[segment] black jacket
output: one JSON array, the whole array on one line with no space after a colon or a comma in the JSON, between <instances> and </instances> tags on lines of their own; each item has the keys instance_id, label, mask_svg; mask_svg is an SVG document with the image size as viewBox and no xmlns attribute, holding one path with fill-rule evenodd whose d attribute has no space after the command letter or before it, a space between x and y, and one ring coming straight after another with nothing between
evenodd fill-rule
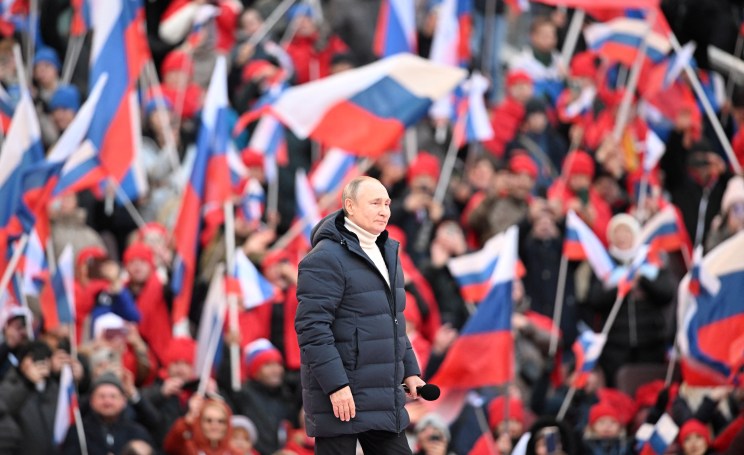
<instances>
[{"instance_id":1,"label":"black jacket","mask_svg":"<svg viewBox=\"0 0 744 455\"><path fill-rule=\"evenodd\" d=\"M52 379L48 379L45 389L40 392L17 370L13 369L6 376L0 386L0 400L3 404L2 408L14 419L20 429L19 453L48 454L53 452L53 429L59 389L58 383ZM0 415L4 412L0 409Z\"/></svg>"},{"instance_id":2,"label":"black jacket","mask_svg":"<svg viewBox=\"0 0 744 455\"><path fill-rule=\"evenodd\" d=\"M140 425L123 417L115 422L107 424L102 421L97 414L91 411L83 417L83 423L88 454L97 454L120 453L122 448L129 442L136 439L143 440L152 445L152 441L147 431ZM80 454L81 450L76 427L72 425L62 446L62 454Z\"/></svg>"},{"instance_id":3,"label":"black jacket","mask_svg":"<svg viewBox=\"0 0 744 455\"><path fill-rule=\"evenodd\" d=\"M376 240L388 268L392 291L372 261L363 251L356 236L345 228L343 212L338 211L323 219L313 231L312 238L313 250L300 262L297 295L299 303L295 322L301 353L301 371L307 434L316 437L329 437L375 430L401 432L409 425L409 417L404 408L405 396L400 386L404 378L421 374L407 336L403 312L405 305L404 279L398 255L399 243L388 238L386 231ZM355 401L356 417L347 423L334 417L329 395L349 384Z\"/></svg>"}]
</instances>

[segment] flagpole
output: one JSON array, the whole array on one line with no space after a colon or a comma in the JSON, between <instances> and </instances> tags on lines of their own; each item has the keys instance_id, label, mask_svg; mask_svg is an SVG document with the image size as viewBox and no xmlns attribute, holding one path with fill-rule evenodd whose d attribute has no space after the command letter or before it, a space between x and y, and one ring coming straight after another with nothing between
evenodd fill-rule
<instances>
[{"instance_id":1,"label":"flagpole","mask_svg":"<svg viewBox=\"0 0 744 455\"><path fill-rule=\"evenodd\" d=\"M726 154L735 173L741 176L742 172L741 164L738 161L730 143L724 131L720 121L717 117L701 85L700 80L688 61L685 61L684 70L698 98L701 103L718 139ZM674 33L670 31L670 42L677 53L681 52L681 46Z\"/></svg>"},{"instance_id":2,"label":"flagpole","mask_svg":"<svg viewBox=\"0 0 744 455\"><path fill-rule=\"evenodd\" d=\"M479 403L471 403L474 409L479 428L483 436L485 436L489 443L491 447L495 447L496 445L494 440L486 418L485 413L482 407L482 398L479 397Z\"/></svg>"},{"instance_id":3,"label":"flagpole","mask_svg":"<svg viewBox=\"0 0 744 455\"><path fill-rule=\"evenodd\" d=\"M33 60L36 44L36 34L39 29L39 7L38 0L30 0L29 7L29 29L27 33L26 48L26 55L27 59L26 64L26 73L31 75L33 67Z\"/></svg>"},{"instance_id":4,"label":"flagpole","mask_svg":"<svg viewBox=\"0 0 744 455\"><path fill-rule=\"evenodd\" d=\"M79 406L74 406L73 412L75 419L75 425L80 445L82 455L88 455L87 443L84 430L81 413L80 412Z\"/></svg>"},{"instance_id":5,"label":"flagpole","mask_svg":"<svg viewBox=\"0 0 744 455\"><path fill-rule=\"evenodd\" d=\"M648 45L648 39L657 16L657 11L653 9L649 11L646 21L646 27L642 41L637 53L630 72L628 84L625 91L617 114L617 118L612 136L615 141L619 142L621 138L629 119L631 106L633 100L633 96L638 84L643 63Z\"/></svg>"},{"instance_id":6,"label":"flagpole","mask_svg":"<svg viewBox=\"0 0 744 455\"><path fill-rule=\"evenodd\" d=\"M70 82L78 61L84 42L84 35L80 36L76 36L71 38L67 49L63 66L61 81L61 84L68 85Z\"/></svg>"},{"instance_id":7,"label":"flagpole","mask_svg":"<svg viewBox=\"0 0 744 455\"><path fill-rule=\"evenodd\" d=\"M564 300L565 288L567 277L568 258L563 254L561 258L554 308L553 319L553 326L551 330L548 359L553 359L557 351Z\"/></svg>"},{"instance_id":8,"label":"flagpole","mask_svg":"<svg viewBox=\"0 0 744 455\"><path fill-rule=\"evenodd\" d=\"M29 235L24 232L17 242L12 256L0 280L0 293L6 289L12 278L20 260L22 254L29 240Z\"/></svg>"},{"instance_id":9,"label":"flagpole","mask_svg":"<svg viewBox=\"0 0 744 455\"><path fill-rule=\"evenodd\" d=\"M413 162L416 158L418 153L418 137L416 129L414 126L411 126L406 129L404 141L404 147L406 162L409 164Z\"/></svg>"},{"instance_id":10,"label":"flagpole","mask_svg":"<svg viewBox=\"0 0 744 455\"><path fill-rule=\"evenodd\" d=\"M210 372L212 368L220 335L222 337L222 327L217 327L210 334L205 360L200 373L200 377L197 392L198 395L204 396L210 375Z\"/></svg>"},{"instance_id":11,"label":"flagpole","mask_svg":"<svg viewBox=\"0 0 744 455\"><path fill-rule=\"evenodd\" d=\"M234 208L232 199L228 199L224 204L224 237L226 253L226 276L233 276L235 269L235 245ZM231 373L231 386L233 391L238 391L240 388L240 371L239 369L240 357L239 347L236 340L231 337L230 347ZM232 335L238 334L238 299L234 292L229 292L227 297L229 316L229 329Z\"/></svg>"},{"instance_id":12,"label":"flagpole","mask_svg":"<svg viewBox=\"0 0 744 455\"><path fill-rule=\"evenodd\" d=\"M109 183L114 187L116 196L120 198L125 208L140 229L145 227L146 223L142 216L134 206L132 202L125 192L121 188L119 184L112 178L109 178Z\"/></svg>"},{"instance_id":13,"label":"flagpole","mask_svg":"<svg viewBox=\"0 0 744 455\"><path fill-rule=\"evenodd\" d=\"M612 308L604 325L601 333L605 338L611 329L622 305L625 296L619 292L613 304ZM563 419L574 396L576 391L576 388L573 384L569 389L557 416L557 420L561 421Z\"/></svg>"},{"instance_id":14,"label":"flagpole","mask_svg":"<svg viewBox=\"0 0 744 455\"><path fill-rule=\"evenodd\" d=\"M283 0L272 12L257 31L248 39L247 44L255 47L271 30L287 11L293 4L297 0Z\"/></svg>"},{"instance_id":15,"label":"flagpole","mask_svg":"<svg viewBox=\"0 0 744 455\"><path fill-rule=\"evenodd\" d=\"M729 74L727 81L726 90L726 100L731 104L735 85L733 75ZM744 35L741 34L742 30L740 29L737 37L734 54L734 58L740 58L742 51L744 47ZM730 110L726 110L722 118L722 122L727 122L729 115Z\"/></svg>"},{"instance_id":16,"label":"flagpole","mask_svg":"<svg viewBox=\"0 0 744 455\"><path fill-rule=\"evenodd\" d=\"M563 65L563 69L567 71L570 66L570 61L574 53L585 18L585 11L582 9L575 9L564 42L561 54L561 61Z\"/></svg>"},{"instance_id":17,"label":"flagpole","mask_svg":"<svg viewBox=\"0 0 744 455\"><path fill-rule=\"evenodd\" d=\"M496 0L486 0L484 17L485 22L481 46L481 72L487 75L491 75L490 66L495 62L491 62L492 45L495 29ZM492 81L491 88L493 89L495 85L495 81ZM496 62L497 66L501 62Z\"/></svg>"},{"instance_id":18,"label":"flagpole","mask_svg":"<svg viewBox=\"0 0 744 455\"><path fill-rule=\"evenodd\" d=\"M648 181L648 173L644 170L642 173L641 178L638 199L638 204L636 212L636 217L641 224L645 223L647 215L645 209L645 205L647 197Z\"/></svg>"},{"instance_id":19,"label":"flagpole","mask_svg":"<svg viewBox=\"0 0 744 455\"><path fill-rule=\"evenodd\" d=\"M673 345L671 354L667 368L667 371L665 377L665 387L667 387L671 384L676 363L677 351L677 344L675 339L675 343Z\"/></svg>"},{"instance_id":20,"label":"flagpole","mask_svg":"<svg viewBox=\"0 0 744 455\"><path fill-rule=\"evenodd\" d=\"M278 201L279 183L278 170L277 168L275 177L268 182L268 192L266 202L266 217L268 224L274 227L278 224ZM276 162L274 162L274 166L276 167Z\"/></svg>"}]
</instances>

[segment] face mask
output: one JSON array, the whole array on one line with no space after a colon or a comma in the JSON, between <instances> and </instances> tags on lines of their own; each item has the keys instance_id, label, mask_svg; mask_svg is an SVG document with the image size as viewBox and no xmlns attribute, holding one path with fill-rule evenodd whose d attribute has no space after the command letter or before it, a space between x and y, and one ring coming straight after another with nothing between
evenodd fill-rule
<instances>
[{"instance_id":1,"label":"face mask","mask_svg":"<svg viewBox=\"0 0 744 455\"><path fill-rule=\"evenodd\" d=\"M609 252L612 257L616 259L622 263L630 263L633 259L636 252L635 248L624 250L619 249L615 246L611 245L609 248Z\"/></svg>"}]
</instances>

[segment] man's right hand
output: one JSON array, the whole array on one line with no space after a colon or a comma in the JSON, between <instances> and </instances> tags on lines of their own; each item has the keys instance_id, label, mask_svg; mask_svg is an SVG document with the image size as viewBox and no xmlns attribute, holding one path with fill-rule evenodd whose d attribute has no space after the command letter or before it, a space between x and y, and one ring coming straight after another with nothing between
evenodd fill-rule
<instances>
[{"instance_id":1,"label":"man's right hand","mask_svg":"<svg viewBox=\"0 0 744 455\"><path fill-rule=\"evenodd\" d=\"M330 398L333 408L334 415L342 421L348 421L356 416L354 400L349 386L346 386L331 394Z\"/></svg>"}]
</instances>

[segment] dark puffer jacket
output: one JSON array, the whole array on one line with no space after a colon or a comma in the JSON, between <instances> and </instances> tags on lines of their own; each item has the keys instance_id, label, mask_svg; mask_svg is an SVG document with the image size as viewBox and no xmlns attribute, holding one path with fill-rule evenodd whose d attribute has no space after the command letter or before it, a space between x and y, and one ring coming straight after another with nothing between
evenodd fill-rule
<instances>
[{"instance_id":1,"label":"dark puffer jacket","mask_svg":"<svg viewBox=\"0 0 744 455\"><path fill-rule=\"evenodd\" d=\"M297 295L299 304L295 322L301 353L301 373L307 432L310 436L329 437L375 430L400 432L409 425L409 417L404 408L405 398L401 385L404 378L421 374L405 330L403 311L405 306L404 278L398 256L399 243L388 238L386 231L376 240L388 267L392 292L374 264L363 251L356 236L345 228L343 212L338 211L323 219L313 231L312 238L313 250L300 262ZM346 423L334 416L329 395L348 384L353 394L357 416Z\"/></svg>"}]
</instances>

